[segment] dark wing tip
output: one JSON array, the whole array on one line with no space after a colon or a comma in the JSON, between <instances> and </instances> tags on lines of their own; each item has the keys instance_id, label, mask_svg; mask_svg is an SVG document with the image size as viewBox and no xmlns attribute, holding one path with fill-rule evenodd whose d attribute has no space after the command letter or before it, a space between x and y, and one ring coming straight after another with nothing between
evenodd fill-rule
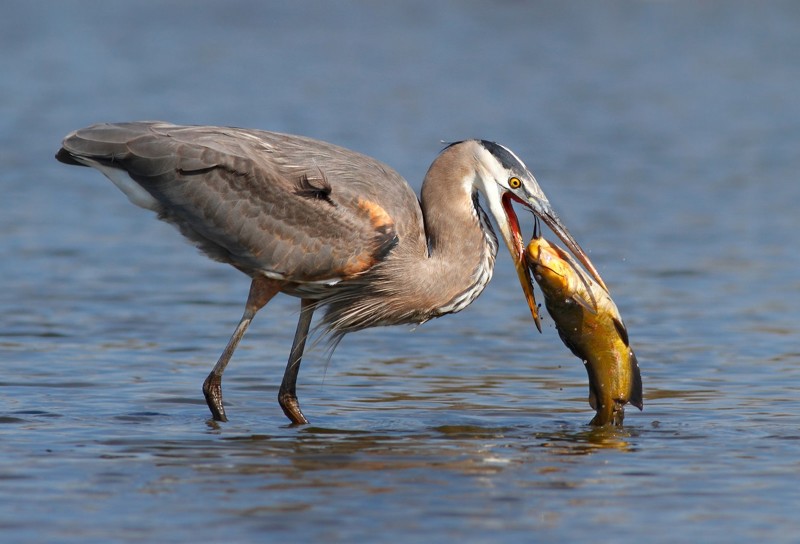
<instances>
[{"instance_id":1,"label":"dark wing tip","mask_svg":"<svg viewBox=\"0 0 800 544\"><path fill-rule=\"evenodd\" d=\"M63 147L56 153L55 157L59 162L70 165L83 166L87 166L75 160L77 159Z\"/></svg>"},{"instance_id":2,"label":"dark wing tip","mask_svg":"<svg viewBox=\"0 0 800 544\"><path fill-rule=\"evenodd\" d=\"M384 260L388 255L396 246L399 242L399 238L393 226L386 228L380 228L378 233L375 239L376 243L375 258L379 261Z\"/></svg>"}]
</instances>

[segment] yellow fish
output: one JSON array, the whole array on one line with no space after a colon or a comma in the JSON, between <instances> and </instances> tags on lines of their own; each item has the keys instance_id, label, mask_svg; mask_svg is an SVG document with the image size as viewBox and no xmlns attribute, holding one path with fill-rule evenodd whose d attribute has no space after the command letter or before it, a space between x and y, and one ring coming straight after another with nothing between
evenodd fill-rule
<instances>
[{"instance_id":1,"label":"yellow fish","mask_svg":"<svg viewBox=\"0 0 800 544\"><path fill-rule=\"evenodd\" d=\"M588 373L590 394L588 400L597 413L590 423L599 426L611 423L621 426L624 416L624 406L628 403L643 409L641 374L636 357L630 346L627 332L617 308L606 289L591 278L565 251L541 237L535 236L526 248L527 261L535 280L544 294L546 308L554 321L560 337L573 354L583 360Z\"/></svg>"}]
</instances>

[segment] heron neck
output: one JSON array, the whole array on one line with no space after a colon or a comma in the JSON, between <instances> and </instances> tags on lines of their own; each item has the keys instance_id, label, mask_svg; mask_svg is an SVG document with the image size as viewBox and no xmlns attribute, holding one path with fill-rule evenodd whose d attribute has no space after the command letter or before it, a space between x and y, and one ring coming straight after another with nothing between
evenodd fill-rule
<instances>
[{"instance_id":1,"label":"heron neck","mask_svg":"<svg viewBox=\"0 0 800 544\"><path fill-rule=\"evenodd\" d=\"M492 275L497 249L497 240L485 214L478 204L473 183L477 169L468 141L448 148L434 161L423 182L420 201L424 225L424 240L419 230L411 229L384 261L370 272L369 278L360 278L367 284L342 282L340 293L328 301L328 310L324 319L326 326L337 335L373 326L423 322L431 318L459 311L472 302L482 291Z\"/></svg>"},{"instance_id":2,"label":"heron neck","mask_svg":"<svg viewBox=\"0 0 800 544\"><path fill-rule=\"evenodd\" d=\"M476 172L467 150L454 146L440 155L428 171L421 192L421 203L429 252L429 257L424 265L426 273L418 275L436 294L432 306L436 308L435 315L458 312L472 302L482 291L492 276L497 250L497 240L486 215L479 204L473 183Z\"/></svg>"}]
</instances>

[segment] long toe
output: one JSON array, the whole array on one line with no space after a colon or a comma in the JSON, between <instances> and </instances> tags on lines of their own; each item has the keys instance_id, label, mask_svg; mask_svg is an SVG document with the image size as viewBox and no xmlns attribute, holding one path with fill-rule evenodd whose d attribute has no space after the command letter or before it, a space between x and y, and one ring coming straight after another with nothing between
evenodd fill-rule
<instances>
[{"instance_id":1,"label":"long toe","mask_svg":"<svg viewBox=\"0 0 800 544\"><path fill-rule=\"evenodd\" d=\"M309 422L302 412L300 408L299 402L296 396L289 393L281 393L279 396L279 403L284 413L293 424L308 424Z\"/></svg>"},{"instance_id":2,"label":"long toe","mask_svg":"<svg viewBox=\"0 0 800 544\"><path fill-rule=\"evenodd\" d=\"M228 421L224 408L222 400L221 383L221 377L210 373L203 385L203 393L212 416L215 421L226 422Z\"/></svg>"}]
</instances>

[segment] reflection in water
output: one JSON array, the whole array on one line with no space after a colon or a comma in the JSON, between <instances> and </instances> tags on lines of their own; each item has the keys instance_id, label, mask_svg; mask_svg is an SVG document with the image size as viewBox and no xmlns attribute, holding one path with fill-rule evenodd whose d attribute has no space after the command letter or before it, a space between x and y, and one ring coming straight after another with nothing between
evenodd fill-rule
<instances>
[{"instance_id":1,"label":"reflection in water","mask_svg":"<svg viewBox=\"0 0 800 544\"><path fill-rule=\"evenodd\" d=\"M608 484L628 486L624 477L615 475L615 470L600 476L609 467L630 466L630 461L613 457L623 452L627 457L639 449L640 433L628 429L577 427L558 422L533 426L450 424L427 428L420 432L376 432L317 426L281 429L273 434L233 434L224 428L203 439L164 440L135 438L108 440L100 445L102 463L113 463L104 473L141 466L142 492L149 496L178 496L185 485L204 490L201 504L218 509L217 515L242 524L251 532L256 526L312 536L324 528L342 527L346 519L350 531L368 532L370 526L351 523L388 500L398 527L412 534L438 531L451 536L458 535L464 522L481 531L492 530L494 518L505 526L503 531L557 529L576 522L570 501L582 502L584 510L597 502L596 494ZM450 527L446 519L461 520ZM597 453L597 462L585 461Z\"/></svg>"},{"instance_id":2,"label":"reflection in water","mask_svg":"<svg viewBox=\"0 0 800 544\"><path fill-rule=\"evenodd\" d=\"M209 468L216 474L268 472L299 473L311 471L351 471L355 473L422 468L435 464L440 472L473 472L481 467L497 472L507 465L530 461L529 456L532 452L545 453L551 463L561 456L587 455L604 450L633 452L636 448L630 443L639 436L635 430L610 426L600 428L582 427L574 429L564 425L548 432L531 432L530 427L485 427L474 425L444 425L419 433L382 433L311 426L299 428L286 428L283 434L270 435L254 434L193 441L156 441L121 439L103 441L103 445L114 448L119 456L153 458L160 466L168 466L173 459L185 466L195 466L202 470ZM130 422L130 418L118 417L120 422ZM209 465L210 460L217 460L221 463ZM354 475L353 484L361 477Z\"/></svg>"},{"instance_id":3,"label":"reflection in water","mask_svg":"<svg viewBox=\"0 0 800 544\"><path fill-rule=\"evenodd\" d=\"M537 434L537 438L543 441L541 446L547 448L552 453L560 455L585 455L597 452L599 450L612 449L624 452L634 451L630 439L635 436L634 432L628 429L611 426L604 427L575 431L562 431L551 433Z\"/></svg>"}]
</instances>

